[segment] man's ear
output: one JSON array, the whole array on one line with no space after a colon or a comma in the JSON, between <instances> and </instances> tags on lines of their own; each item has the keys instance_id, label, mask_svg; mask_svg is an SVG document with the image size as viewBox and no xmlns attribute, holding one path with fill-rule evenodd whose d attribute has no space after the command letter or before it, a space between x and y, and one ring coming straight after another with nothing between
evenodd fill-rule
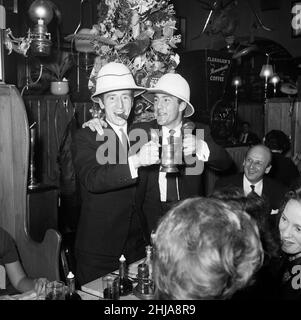
<instances>
[{"instance_id":1,"label":"man's ear","mask_svg":"<svg viewBox=\"0 0 301 320\"><path fill-rule=\"evenodd\" d=\"M183 112L186 108L187 104L186 102L182 101L181 101L179 105L179 111Z\"/></svg>"},{"instance_id":2,"label":"man's ear","mask_svg":"<svg viewBox=\"0 0 301 320\"><path fill-rule=\"evenodd\" d=\"M265 170L265 174L268 174L272 167L272 165L269 165Z\"/></svg>"}]
</instances>

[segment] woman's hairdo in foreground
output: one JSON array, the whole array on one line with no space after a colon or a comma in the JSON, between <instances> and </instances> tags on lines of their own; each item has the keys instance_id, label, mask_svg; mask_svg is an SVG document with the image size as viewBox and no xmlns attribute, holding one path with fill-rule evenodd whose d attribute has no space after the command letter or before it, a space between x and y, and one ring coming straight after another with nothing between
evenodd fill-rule
<instances>
[{"instance_id":1,"label":"woman's hairdo in foreground","mask_svg":"<svg viewBox=\"0 0 301 320\"><path fill-rule=\"evenodd\" d=\"M261 266L263 258L263 252L256 223L240 208L217 199L203 198L194 198L183 201L168 212L161 220L154 238L155 253L154 266L154 275L158 299L226 299L231 297L234 292L246 286L250 281L255 271Z\"/></svg>"}]
</instances>

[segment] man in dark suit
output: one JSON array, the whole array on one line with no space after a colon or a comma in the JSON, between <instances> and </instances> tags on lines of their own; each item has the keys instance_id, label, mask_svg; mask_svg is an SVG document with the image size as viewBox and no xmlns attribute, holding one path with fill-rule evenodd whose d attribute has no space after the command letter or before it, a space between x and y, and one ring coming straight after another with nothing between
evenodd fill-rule
<instances>
[{"instance_id":1,"label":"man in dark suit","mask_svg":"<svg viewBox=\"0 0 301 320\"><path fill-rule=\"evenodd\" d=\"M131 72L125 65L111 62L101 68L98 74L95 93L92 98L98 101L104 112L107 127L101 136L87 129L82 129L78 131L72 146L75 169L80 182L82 200L81 213L76 234L75 251L77 265L76 272L79 284L83 284L93 280L118 268L119 258L123 253L129 264L143 257L145 252L145 243L137 215L134 211L134 205L138 168L142 165L154 164L159 161L158 148L153 142L147 143L140 149L139 153L128 156L127 118L133 105L133 98L143 92L144 88L136 86Z\"/></svg>"},{"instance_id":2,"label":"man in dark suit","mask_svg":"<svg viewBox=\"0 0 301 320\"><path fill-rule=\"evenodd\" d=\"M269 148L263 145L255 145L248 150L243 163L244 173L240 173L235 175L220 178L215 185L215 189L230 186L236 186L242 188L246 196L251 192L256 192L260 196L264 196L268 202L272 213L276 213L280 206L287 190L285 186L270 178L267 175L271 168L271 162L272 156Z\"/></svg>"},{"instance_id":3,"label":"man in dark suit","mask_svg":"<svg viewBox=\"0 0 301 320\"><path fill-rule=\"evenodd\" d=\"M179 201L190 197L203 195L203 185L201 177L205 164L216 170L224 170L230 167L232 160L229 154L220 146L216 144L211 136L209 127L200 123L194 123L193 130L185 129L186 124L191 122L186 119L194 113L194 109L190 102L190 90L189 85L185 79L178 74L166 74L160 78L154 88L148 90L149 94L153 94L156 121L139 124L146 130L150 130L146 128L158 129L161 135L160 144L163 148L168 145L168 139L171 130L175 131L174 136L182 140L183 146L183 161L178 165L179 173L173 174L164 172L164 157L162 152L161 161L161 165L157 164L152 166L139 169L139 182L136 197L136 205L140 214L146 218L148 235L155 229L160 218L174 205ZM171 187L173 182L175 192L170 191Z\"/></svg>"},{"instance_id":4,"label":"man in dark suit","mask_svg":"<svg viewBox=\"0 0 301 320\"><path fill-rule=\"evenodd\" d=\"M182 157L182 148L180 154L179 172L175 174L167 172L162 167L162 163L164 166L164 156L161 156L161 165L157 164L139 169L139 179L136 194L136 208L144 228L145 239L150 242L150 237L151 231L155 229L158 221L163 215L167 211L180 200L190 197L203 195L203 189L201 175L204 168L204 162L212 168L218 170L224 170L230 167L232 160L229 154L220 146L216 144L211 136L209 127L199 123L194 124L195 129L184 129L187 122L185 119L194 113L194 108L189 101L190 97L190 90L189 85L185 79L178 74L170 73L162 76L153 89L148 89L149 97L154 99L155 121L147 122L136 124L140 128L149 133L153 131L157 131L162 151L169 148L170 135L183 146L183 160ZM97 130L101 133L103 123L93 120L83 126L88 126L93 130ZM149 138L156 139L151 135L153 134L149 134Z\"/></svg>"},{"instance_id":5,"label":"man in dark suit","mask_svg":"<svg viewBox=\"0 0 301 320\"><path fill-rule=\"evenodd\" d=\"M242 144L249 145L255 145L260 143L260 140L258 136L254 132L250 131L250 123L245 121L245 122L242 123L242 130L240 134L238 136L238 142Z\"/></svg>"}]
</instances>

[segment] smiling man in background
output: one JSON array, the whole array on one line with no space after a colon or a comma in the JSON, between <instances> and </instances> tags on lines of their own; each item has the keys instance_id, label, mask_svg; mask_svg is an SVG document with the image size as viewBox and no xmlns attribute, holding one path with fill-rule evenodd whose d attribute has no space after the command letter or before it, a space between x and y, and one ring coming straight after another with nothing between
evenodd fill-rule
<instances>
[{"instance_id":1,"label":"smiling man in background","mask_svg":"<svg viewBox=\"0 0 301 320\"><path fill-rule=\"evenodd\" d=\"M242 188L246 196L252 191L265 198L269 205L271 210L278 210L286 192L287 188L281 184L267 176L271 168L271 161L272 157L271 152L266 146L260 144L252 147L247 151L243 164L243 168L244 172L238 174L220 178L215 185L215 189L218 189L222 187L235 186Z\"/></svg>"}]
</instances>

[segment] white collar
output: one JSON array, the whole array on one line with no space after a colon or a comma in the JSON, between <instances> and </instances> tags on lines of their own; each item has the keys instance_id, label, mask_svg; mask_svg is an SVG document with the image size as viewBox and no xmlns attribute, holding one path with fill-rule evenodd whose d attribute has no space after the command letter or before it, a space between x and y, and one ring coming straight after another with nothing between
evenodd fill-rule
<instances>
[{"instance_id":1,"label":"white collar","mask_svg":"<svg viewBox=\"0 0 301 320\"><path fill-rule=\"evenodd\" d=\"M182 123L181 121L177 126L172 129L173 131L174 129L175 133L174 136L179 136L181 135L181 131ZM166 126L162 126L162 133L165 137L165 135L167 136L169 135L169 131L172 130L168 128Z\"/></svg>"},{"instance_id":2,"label":"white collar","mask_svg":"<svg viewBox=\"0 0 301 320\"><path fill-rule=\"evenodd\" d=\"M293 261L298 258L301 257L301 252L298 253L294 255L289 255L288 257L289 261Z\"/></svg>"},{"instance_id":3,"label":"white collar","mask_svg":"<svg viewBox=\"0 0 301 320\"><path fill-rule=\"evenodd\" d=\"M254 191L260 196L262 195L263 187L263 179L262 179L256 183L251 183L244 174L243 177L243 189L246 196L250 191L251 193L250 185L254 185Z\"/></svg>"},{"instance_id":4,"label":"white collar","mask_svg":"<svg viewBox=\"0 0 301 320\"><path fill-rule=\"evenodd\" d=\"M260 185L261 183L262 185L263 180L264 179L262 179L256 183L253 183L248 180L245 174L244 175L244 182L245 182L249 185L254 185L255 187Z\"/></svg>"},{"instance_id":5,"label":"white collar","mask_svg":"<svg viewBox=\"0 0 301 320\"><path fill-rule=\"evenodd\" d=\"M127 133L127 123L124 124L126 125L121 126L114 124L108 120L105 121L108 122L108 123L119 137L120 129L122 129L126 135Z\"/></svg>"}]
</instances>

